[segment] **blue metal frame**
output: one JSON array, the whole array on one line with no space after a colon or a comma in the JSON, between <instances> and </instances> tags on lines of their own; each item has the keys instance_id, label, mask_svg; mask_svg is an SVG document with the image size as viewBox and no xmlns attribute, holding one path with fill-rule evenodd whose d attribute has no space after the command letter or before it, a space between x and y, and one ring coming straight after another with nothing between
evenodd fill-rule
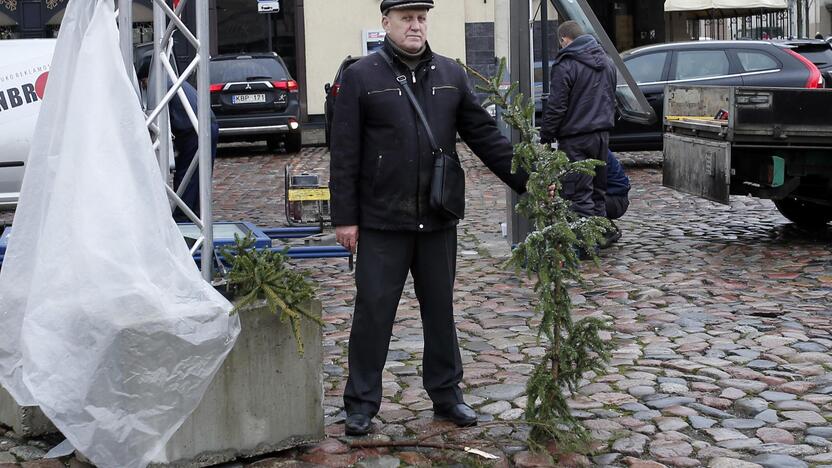
<instances>
[{"instance_id":1,"label":"blue metal frame","mask_svg":"<svg viewBox=\"0 0 832 468\"><path fill-rule=\"evenodd\" d=\"M254 248L259 249L267 249L277 252L285 252L289 258L298 259L325 258L345 258L352 259L352 253L340 246L308 246L292 247L288 249L272 247L272 239L290 239L303 238L322 233L321 229L317 227L260 228L249 222L224 222L214 224L214 226L225 225L236 225L244 231L253 235L255 241ZM0 265L2 265L12 227L7 227L0 235ZM235 239L219 237L214 236L214 247L215 251L223 247L234 245ZM199 265L202 256L199 250L194 255L195 260ZM194 225L191 223L180 223L184 225Z\"/></svg>"},{"instance_id":2,"label":"blue metal frame","mask_svg":"<svg viewBox=\"0 0 832 468\"><path fill-rule=\"evenodd\" d=\"M254 247L260 249L271 248L271 237L268 235L261 229L249 222L219 222L214 224L216 230L216 226L231 225L238 226L242 230L253 235L255 242ZM235 245L235 238L228 238L218 237L215 229L215 235L213 241L214 248ZM192 223L180 223L181 226L196 226Z\"/></svg>"}]
</instances>

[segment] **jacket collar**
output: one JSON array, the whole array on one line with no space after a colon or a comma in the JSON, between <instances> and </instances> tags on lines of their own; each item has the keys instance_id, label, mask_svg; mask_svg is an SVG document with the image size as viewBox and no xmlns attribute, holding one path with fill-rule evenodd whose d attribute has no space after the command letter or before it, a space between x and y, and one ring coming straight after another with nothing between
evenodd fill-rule
<instances>
[{"instance_id":1,"label":"jacket collar","mask_svg":"<svg viewBox=\"0 0 832 468\"><path fill-rule=\"evenodd\" d=\"M389 38L385 37L384 42L382 46L387 53L399 66L407 68L405 64L401 59L393 46L392 46ZM420 65L424 63L432 61L434 57L432 50L428 42L426 40L425 46L425 50L419 62Z\"/></svg>"}]
</instances>

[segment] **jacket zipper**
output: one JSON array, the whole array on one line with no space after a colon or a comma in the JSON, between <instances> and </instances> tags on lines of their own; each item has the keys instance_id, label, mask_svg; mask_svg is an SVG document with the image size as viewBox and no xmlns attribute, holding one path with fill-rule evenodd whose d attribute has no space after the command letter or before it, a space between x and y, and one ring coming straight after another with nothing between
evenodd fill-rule
<instances>
[{"instance_id":1,"label":"jacket zipper","mask_svg":"<svg viewBox=\"0 0 832 468\"><path fill-rule=\"evenodd\" d=\"M423 230L424 223L422 222L421 213L420 186L421 158L421 148L419 148L417 154L417 169L416 174L417 178L416 193L417 220L419 229ZM417 138L418 143L420 140L420 133L418 117L416 122ZM416 69L411 70L413 84L416 84Z\"/></svg>"},{"instance_id":2,"label":"jacket zipper","mask_svg":"<svg viewBox=\"0 0 832 468\"><path fill-rule=\"evenodd\" d=\"M388 92L398 92L399 96L401 96L402 92L400 88L388 88L388 89L369 91L366 93L369 95L378 94Z\"/></svg>"},{"instance_id":3,"label":"jacket zipper","mask_svg":"<svg viewBox=\"0 0 832 468\"><path fill-rule=\"evenodd\" d=\"M454 86L450 85L446 85L442 86L438 86L432 87L432 94L435 95L437 90L448 89L452 90L456 90L458 89Z\"/></svg>"}]
</instances>

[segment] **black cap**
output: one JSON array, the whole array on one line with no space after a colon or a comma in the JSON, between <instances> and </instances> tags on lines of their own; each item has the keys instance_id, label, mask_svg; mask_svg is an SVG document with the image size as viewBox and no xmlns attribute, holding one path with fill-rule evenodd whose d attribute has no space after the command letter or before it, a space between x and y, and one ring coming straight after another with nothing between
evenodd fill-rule
<instances>
[{"instance_id":1,"label":"black cap","mask_svg":"<svg viewBox=\"0 0 832 468\"><path fill-rule=\"evenodd\" d=\"M434 6L434 0L382 0L380 7L382 14L386 13L389 9L402 9L406 8L415 9L432 9Z\"/></svg>"}]
</instances>

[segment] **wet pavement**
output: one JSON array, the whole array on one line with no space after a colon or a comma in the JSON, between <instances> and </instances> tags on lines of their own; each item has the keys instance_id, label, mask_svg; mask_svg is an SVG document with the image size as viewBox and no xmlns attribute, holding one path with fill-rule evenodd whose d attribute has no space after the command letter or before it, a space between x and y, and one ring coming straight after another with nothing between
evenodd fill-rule
<instances>
[{"instance_id":1,"label":"wet pavement","mask_svg":"<svg viewBox=\"0 0 832 468\"><path fill-rule=\"evenodd\" d=\"M587 288L572 290L576 318L594 316L611 320L614 357L602 375L588 375L571 403L574 413L592 433L593 451L585 455L563 454L551 446L552 457L527 453L527 428L522 425L524 384L544 348L537 340L531 283L503 266L509 252L499 226L505 219L505 188L461 146L468 171L468 217L460 224L456 314L465 372L464 398L482 415L478 428L445 434L444 441L480 448L502 457L495 465L539 466L692 467L832 467L832 258L832 229L807 233L784 220L770 202L736 196L729 208L662 188L659 153L623 154L633 186L630 211L617 223L624 233L619 243L602 253L601 266L584 266ZM346 374L346 350L355 287L345 260L306 260L298 265L311 271L324 306L325 408L328 439L319 445L230 466L337 466L462 465L488 466L487 460L457 452L420 448L348 450L343 433L342 393ZM283 169L288 163L296 170L328 174L328 154L323 148L308 148L298 155L271 155L258 146L221 147L215 175L215 216L221 220L246 220L265 227L285 224ZM420 384L422 341L418 305L410 282L401 300L384 375L384 400L376 424L375 440L402 440L452 428L432 419L431 403ZM24 441L0 429L0 468L9 468L28 459L37 460L50 441ZM21 465L27 468L60 466L43 461Z\"/></svg>"}]
</instances>

